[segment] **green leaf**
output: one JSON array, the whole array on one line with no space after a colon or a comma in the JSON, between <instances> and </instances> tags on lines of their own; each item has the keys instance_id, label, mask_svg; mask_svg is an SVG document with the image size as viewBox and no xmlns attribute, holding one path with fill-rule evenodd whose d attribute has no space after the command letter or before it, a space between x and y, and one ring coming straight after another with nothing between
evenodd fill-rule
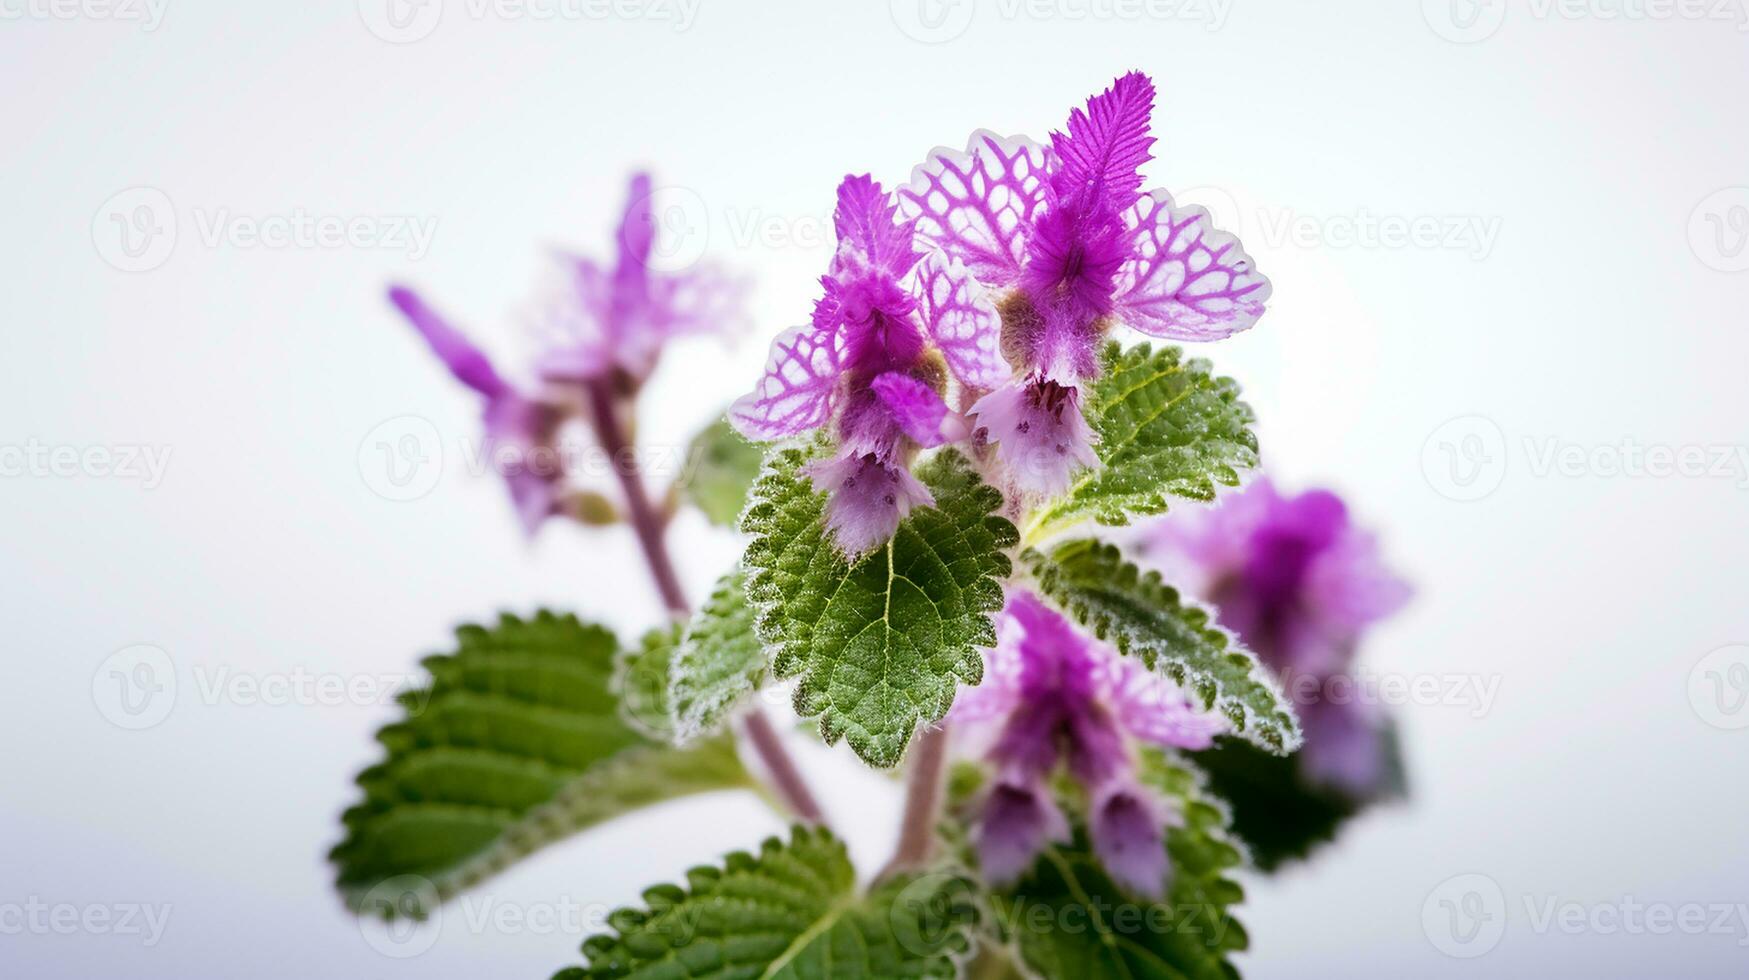
<instances>
[{"instance_id":1,"label":"green leaf","mask_svg":"<svg viewBox=\"0 0 1749 980\"><path fill-rule=\"evenodd\" d=\"M762 683L767 667L765 651L755 631L753 610L745 598L745 575L739 570L723 578L707 603L689 624L669 678L671 705L677 739L686 742L719 728L726 714Z\"/></svg>"},{"instance_id":2,"label":"green leaf","mask_svg":"<svg viewBox=\"0 0 1749 980\"><path fill-rule=\"evenodd\" d=\"M644 909L622 909L608 916L612 934L593 936L582 945L587 965L560 972L554 980L721 978L786 978L790 980L954 978L956 959L969 950L969 931L976 917L965 878L947 873L898 877L859 897L854 872L843 844L826 830L797 827L788 842L769 838L757 854L729 854L722 867L700 867L689 870L687 889L665 884L644 892Z\"/></svg>"},{"instance_id":3,"label":"green leaf","mask_svg":"<svg viewBox=\"0 0 1749 980\"><path fill-rule=\"evenodd\" d=\"M994 930L1013 943L1027 969L1052 980L1103 980L1107 978L1148 978L1154 980L1231 980L1238 975L1227 956L1248 946L1248 937L1229 910L1243 898L1242 888L1224 876L1243 861L1243 854L1227 835L1225 812L1207 796L1195 774L1165 754L1151 749L1143 754L1143 781L1177 804L1183 825L1169 828L1165 838L1173 869L1163 902L1135 897L1105 873L1080 827L1069 844L1049 846L1029 873L1012 887L990 896Z\"/></svg>"},{"instance_id":4,"label":"green leaf","mask_svg":"<svg viewBox=\"0 0 1749 980\"><path fill-rule=\"evenodd\" d=\"M687 500L700 509L712 523L733 527L745 504L750 487L759 474L764 454L762 448L739 435L724 416L694 437L689 450L690 473L679 487Z\"/></svg>"},{"instance_id":5,"label":"green leaf","mask_svg":"<svg viewBox=\"0 0 1749 980\"><path fill-rule=\"evenodd\" d=\"M1387 762L1388 779L1378 792L1362 799L1308 779L1301 766L1302 754L1280 758L1239 742L1226 741L1191 756L1208 777L1210 790L1231 807L1233 832L1248 846L1254 864L1263 871L1273 871L1291 862L1309 857L1324 844L1334 840L1347 822L1377 803L1402 796L1406 793L1397 734L1393 726L1378 733Z\"/></svg>"},{"instance_id":6,"label":"green leaf","mask_svg":"<svg viewBox=\"0 0 1749 980\"><path fill-rule=\"evenodd\" d=\"M626 722L613 682L617 643L611 632L543 611L529 621L506 615L495 627L463 626L456 653L426 658L431 684L402 697L408 716L378 732L388 757L357 777L365 799L344 813L345 838L329 855L337 867L337 886L352 908L418 914L546 844L641 806L697 792L753 785L727 738L704 741L685 751L668 747ZM372 888L403 876L417 881L412 908L384 909Z\"/></svg>"},{"instance_id":7,"label":"green leaf","mask_svg":"<svg viewBox=\"0 0 1749 980\"><path fill-rule=\"evenodd\" d=\"M1013 569L1005 550L1018 542L1013 524L993 513L1003 504L1000 493L982 483L958 451L944 449L919 468L918 477L931 489L937 505L913 510L887 545L847 565L825 529L824 498L799 471L810 455L794 449L776 452L756 484L742 526L753 537L743 560L749 574L747 591L761 638L772 649L774 673L780 677L800 676L794 703L802 717L820 716L821 735L831 744L843 736L863 760L879 768L897 765L916 726L942 718L952 703L957 681L978 684L984 671L979 649L995 643L991 616L1003 603L1001 582Z\"/></svg>"},{"instance_id":8,"label":"green leaf","mask_svg":"<svg viewBox=\"0 0 1749 980\"><path fill-rule=\"evenodd\" d=\"M1159 671L1200 698L1206 708L1218 708L1249 741L1278 754L1292 751L1300 743L1300 729L1285 699L1253 654L1239 646L1235 638L1212 624L1211 612L1185 600L1153 571L1143 573L1114 547L1091 539L1077 539L1060 544L1046 554L1030 549L1021 556L1042 592L1102 640L1113 642L1122 654L1137 657L1150 669Z\"/></svg>"},{"instance_id":9,"label":"green leaf","mask_svg":"<svg viewBox=\"0 0 1749 980\"><path fill-rule=\"evenodd\" d=\"M619 700L620 715L630 727L654 741L672 742L677 740L669 702L670 674L681 642L682 628L679 623L646 632L638 647L624 652L616 661L611 689Z\"/></svg>"},{"instance_id":10,"label":"green leaf","mask_svg":"<svg viewBox=\"0 0 1749 980\"><path fill-rule=\"evenodd\" d=\"M1092 385L1083 409L1099 440L1096 449L1101 465L1083 473L1066 494L1035 512L1027 525L1027 542L1089 519L1108 525L1127 525L1132 517L1166 512L1169 496L1213 501L1217 485L1238 486L1240 469L1258 466L1256 438L1248 427L1256 420L1234 380L1212 376L1210 363L1202 359L1184 360L1182 350L1168 346L1156 351L1144 343L1125 350L1113 341L1101 349L1101 375Z\"/></svg>"}]
</instances>

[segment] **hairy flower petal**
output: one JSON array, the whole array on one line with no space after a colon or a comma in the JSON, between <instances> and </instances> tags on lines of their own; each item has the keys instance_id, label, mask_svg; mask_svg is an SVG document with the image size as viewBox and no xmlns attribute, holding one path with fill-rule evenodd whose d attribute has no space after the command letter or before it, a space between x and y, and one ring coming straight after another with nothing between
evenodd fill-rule
<instances>
[{"instance_id":1,"label":"hairy flower petal","mask_svg":"<svg viewBox=\"0 0 1749 980\"><path fill-rule=\"evenodd\" d=\"M1068 840L1069 825L1042 782L1019 783L1003 781L992 787L985 799L976 830L976 843L981 871L988 882L998 886L1012 883L1029 869L1047 844Z\"/></svg>"},{"instance_id":2,"label":"hairy flower petal","mask_svg":"<svg viewBox=\"0 0 1749 980\"><path fill-rule=\"evenodd\" d=\"M828 493L827 524L844 554L853 557L865 553L889 539L912 507L933 505L934 498L927 488L905 466L884 464L872 454L842 456L809 464L804 470L817 489Z\"/></svg>"},{"instance_id":3,"label":"hairy flower petal","mask_svg":"<svg viewBox=\"0 0 1749 980\"><path fill-rule=\"evenodd\" d=\"M1165 828L1169 820L1169 810L1152 794L1130 781L1117 781L1098 792L1093 802L1089 830L1091 840L1104 868L1116 881L1140 895L1157 900L1163 897L1171 868L1164 840Z\"/></svg>"},{"instance_id":4,"label":"hairy flower petal","mask_svg":"<svg viewBox=\"0 0 1749 980\"><path fill-rule=\"evenodd\" d=\"M949 409L939 394L923 381L897 371L882 373L871 382L871 386L901 431L925 449L940 445L947 440L943 428L949 417Z\"/></svg>"},{"instance_id":5,"label":"hairy flower petal","mask_svg":"<svg viewBox=\"0 0 1749 980\"><path fill-rule=\"evenodd\" d=\"M1093 448L1095 437L1080 411L1078 390L1052 381L1036 381L1026 385L1007 385L981 397L970 409L976 425L987 431L987 439L997 444L998 455L1020 488L1043 494L1058 494L1067 489L1079 468L1097 466L1098 460Z\"/></svg>"}]
</instances>

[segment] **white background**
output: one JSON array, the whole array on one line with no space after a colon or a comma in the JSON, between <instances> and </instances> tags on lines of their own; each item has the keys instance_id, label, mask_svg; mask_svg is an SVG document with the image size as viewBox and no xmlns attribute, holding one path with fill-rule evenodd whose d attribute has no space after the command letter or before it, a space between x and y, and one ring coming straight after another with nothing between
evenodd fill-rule
<instances>
[{"instance_id":1,"label":"white background","mask_svg":"<svg viewBox=\"0 0 1749 980\"><path fill-rule=\"evenodd\" d=\"M1703 656L1749 637L1746 476L1616 474L1612 449L1749 445L1745 328L1749 219L1749 38L1735 2L1700 20L1688 8L1506 4L1262 2L1162 10L961 0L955 5L704 0L683 30L667 6L595 19L486 13L452 0L428 37L389 44L351 0L269 5L171 0L153 31L106 9L0 0L0 178L1 462L0 602L7 634L0 697L0 961L7 976L541 976L576 960L581 934L469 925L491 903L518 909L633 900L638 889L780 828L750 797L727 795L651 810L550 850L450 910L429 950L405 960L381 955L332 895L324 856L390 707L375 703L266 705L202 690L216 678L316 674L397 680L457 622L551 603L636 632L660 618L627 534L555 527L525 546L498 484L459 465L478 411L381 300L386 281L415 282L513 364L531 350L517 319L548 245L604 250L628 169L644 164L703 203L709 252L756 275L757 336L692 345L668 360L646 399L645 441L673 446L752 381L768 335L805 317L828 252L821 239L835 181L848 170L900 181L927 151L982 127L1041 136L1124 69L1150 71L1160 90L1152 180L1227 212L1277 292L1258 329L1201 351L1248 386L1269 467L1283 483L1341 489L1420 589L1415 605L1370 638L1367 663L1384 674L1498 679L1491 711L1450 703L1399 708L1415 787L1411 803L1366 817L1316 863L1248 886L1249 977L1743 976L1749 923L1703 935L1633 933L1607 916L1621 905L1749 903L1745 710L1710 701ZM297 214L438 221L430 251L207 242L202 224ZM898 791L848 755L797 743L832 815L866 867L888 850ZM447 450L441 480L414 503L379 497L360 451L379 422L429 419ZM178 684L157 725L129 731L105 719L106 657L142 642L166 651ZM155 187L175 211L174 250L152 271L120 272L112 194ZM19 925L28 902L170 906L161 939ZM19 468L30 445L169 451L162 482ZM1344 230L1360 216L1497 229L1488 246L1355 242ZM1453 946L1439 910L1455 875L1485 875L1498 942ZM697 596L737 553L733 536L686 518L675 542ZM1604 913L1573 933L1536 924L1550 901ZM1582 453L1567 470L1538 465L1550 446Z\"/></svg>"}]
</instances>

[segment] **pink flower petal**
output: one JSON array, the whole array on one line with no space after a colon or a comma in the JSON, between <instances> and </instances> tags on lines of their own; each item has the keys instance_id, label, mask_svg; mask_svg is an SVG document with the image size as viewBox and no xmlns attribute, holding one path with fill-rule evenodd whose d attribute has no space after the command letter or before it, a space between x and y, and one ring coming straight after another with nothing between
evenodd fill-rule
<instances>
[{"instance_id":1,"label":"pink flower petal","mask_svg":"<svg viewBox=\"0 0 1749 980\"><path fill-rule=\"evenodd\" d=\"M1153 336L1184 341L1213 341L1250 328L1262 314L1272 288L1233 235L1215 229L1206 210L1196 206L1178 207L1164 190L1155 190L1139 198L1124 217L1133 232L1132 255L1119 269L1116 280L1117 312L1127 325Z\"/></svg>"},{"instance_id":2,"label":"pink flower petal","mask_svg":"<svg viewBox=\"0 0 1749 980\"><path fill-rule=\"evenodd\" d=\"M940 148L914 170L910 184L898 192L901 213L916 220L916 231L923 239L963 262L973 275L989 286L1006 286L1020 277L1027 235L1048 193L1047 179L1056 159L1049 148L1022 137L1003 138L982 129L972 136L965 152Z\"/></svg>"},{"instance_id":3,"label":"pink flower petal","mask_svg":"<svg viewBox=\"0 0 1749 980\"><path fill-rule=\"evenodd\" d=\"M843 335L835 324L825 327L806 325L792 328L774 339L764 374L755 390L737 400L729 409L729 419L739 432L755 441L773 441L809 431L827 422L833 411L843 356Z\"/></svg>"},{"instance_id":4,"label":"pink flower petal","mask_svg":"<svg viewBox=\"0 0 1749 980\"><path fill-rule=\"evenodd\" d=\"M942 352L956 379L968 387L988 389L997 387L1010 378L1010 369L1000 352L1001 319L982 286L962 263L937 249L928 254L918 268L917 289L924 323L935 344Z\"/></svg>"}]
</instances>

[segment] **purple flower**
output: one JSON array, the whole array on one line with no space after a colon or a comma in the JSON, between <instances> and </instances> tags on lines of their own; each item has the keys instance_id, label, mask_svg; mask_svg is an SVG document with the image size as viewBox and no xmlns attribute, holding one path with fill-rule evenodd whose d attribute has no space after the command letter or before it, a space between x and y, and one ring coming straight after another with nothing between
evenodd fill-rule
<instances>
[{"instance_id":1,"label":"purple flower","mask_svg":"<svg viewBox=\"0 0 1749 980\"><path fill-rule=\"evenodd\" d=\"M903 213L915 220L918 235L959 261L986 287L997 293L1003 352L1016 369L1019 392L994 392L972 406L971 413L1023 489L1053 494L1068 485L1076 468L1093 464L1092 432L1069 416L1080 414L1080 385L1097 374L1097 340L1119 321L1152 336L1188 341L1215 340L1250 327L1261 314L1271 288L1232 235L1215 230L1203 208L1177 206L1163 189L1142 193L1140 167L1151 158L1149 124L1155 89L1146 75L1131 71L1068 117L1067 133L1052 133L1050 145L978 131L963 152L938 148L898 193Z\"/></svg>"},{"instance_id":2,"label":"purple flower","mask_svg":"<svg viewBox=\"0 0 1749 980\"><path fill-rule=\"evenodd\" d=\"M532 537L547 517L557 512L562 498L563 474L556 465L544 466L538 461L557 457L552 449L565 412L559 405L524 395L502 378L485 353L408 288L394 287L389 292L390 301L404 314L456 378L483 397L487 457L496 458L504 449L523 463L504 473L516 512L525 532Z\"/></svg>"},{"instance_id":3,"label":"purple flower","mask_svg":"<svg viewBox=\"0 0 1749 980\"><path fill-rule=\"evenodd\" d=\"M635 386L650 375L666 342L683 335L733 332L744 324L745 282L705 263L675 273L661 270L661 244L650 176L640 173L631 179L627 203L616 235L617 255L611 269L585 257L559 254L559 280L535 313L545 344L537 363L537 372L548 381L575 382L615 374Z\"/></svg>"},{"instance_id":4,"label":"purple flower","mask_svg":"<svg viewBox=\"0 0 1749 980\"><path fill-rule=\"evenodd\" d=\"M740 321L744 285L702 265L683 273L665 273L651 267L658 245L649 176L640 173L631 180L630 198L617 232L618 256L610 270L584 258L561 256L561 282L538 314L545 344L535 363L541 383L535 390L523 390L507 382L483 352L411 290L397 285L388 292L391 300L455 376L485 399L486 453L493 459L512 458L502 469L524 531L532 535L546 518L563 510L565 477L556 444L558 430L581 402L576 386L611 381L618 392L633 391L648 377L667 341L680 335L731 328Z\"/></svg>"},{"instance_id":5,"label":"purple flower","mask_svg":"<svg viewBox=\"0 0 1749 980\"><path fill-rule=\"evenodd\" d=\"M1348 673L1364 628L1398 610L1410 596L1409 586L1382 564L1374 537L1352 525L1344 503L1329 491L1315 490L1283 497L1268 479L1257 479L1240 492L1223 497L1215 508L1174 514L1144 533L1148 555L1167 567L1173 580L1217 606L1219 623L1235 632L1291 690L1326 690L1328 680ZM1385 765L1377 720L1368 705L1317 698L1295 698L1306 738L1300 757L1309 776L1363 796L1383 778Z\"/></svg>"},{"instance_id":6,"label":"purple flower","mask_svg":"<svg viewBox=\"0 0 1749 980\"><path fill-rule=\"evenodd\" d=\"M965 438L970 429L944 398L950 376L963 387L990 387L1006 378L1006 368L997 352L998 316L964 266L936 252L925 255L916 250L913 223L898 221L897 209L879 183L866 176L847 176L838 187L835 225L839 243L809 324L789 330L775 340L760 384L730 408L730 420L746 437L761 441L783 440L835 422L837 456L810 465L807 471L817 487L831 494L826 517L842 552L854 557L885 541L913 506L933 504L930 493L908 470L916 451Z\"/></svg>"},{"instance_id":7,"label":"purple flower","mask_svg":"<svg viewBox=\"0 0 1749 980\"><path fill-rule=\"evenodd\" d=\"M950 716L958 736L972 743L995 772L977 822L976 837L982 871L993 884L1011 881L1026 871L1047 843L1066 839L1069 827L1050 790L1050 778L1061 762L1087 793L1087 825L1095 850L1114 879L1140 894L1159 898L1170 872L1163 832L1177 817L1167 802L1139 782L1130 744L1137 740L1170 748L1205 749L1228 725L1220 716L1198 710L1180 689L1082 633L1029 592L1014 591L998 622L998 645L989 652L984 683L962 693Z\"/></svg>"}]
</instances>

